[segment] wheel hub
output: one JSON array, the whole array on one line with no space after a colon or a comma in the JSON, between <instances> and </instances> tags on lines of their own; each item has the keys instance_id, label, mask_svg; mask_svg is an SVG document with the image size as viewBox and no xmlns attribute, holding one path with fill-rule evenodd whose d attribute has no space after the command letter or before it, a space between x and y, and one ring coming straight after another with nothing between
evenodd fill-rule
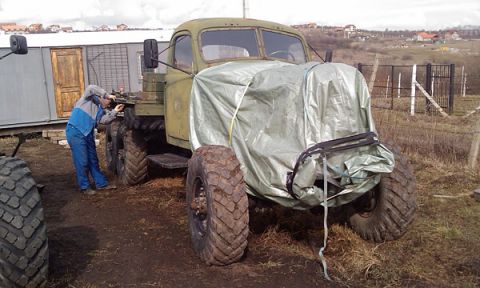
<instances>
[{"instance_id":1,"label":"wheel hub","mask_svg":"<svg viewBox=\"0 0 480 288\"><path fill-rule=\"evenodd\" d=\"M207 200L203 183L200 178L196 178L194 186L194 196L190 204L190 208L192 211L194 223L196 229L198 234L202 237L206 234L207 226L208 213L207 204Z\"/></svg>"}]
</instances>

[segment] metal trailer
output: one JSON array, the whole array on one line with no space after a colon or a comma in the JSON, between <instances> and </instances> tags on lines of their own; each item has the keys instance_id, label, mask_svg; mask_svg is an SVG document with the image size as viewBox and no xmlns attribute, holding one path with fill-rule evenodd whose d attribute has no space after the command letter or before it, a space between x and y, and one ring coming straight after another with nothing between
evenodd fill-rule
<instances>
[{"instance_id":1,"label":"metal trailer","mask_svg":"<svg viewBox=\"0 0 480 288\"><path fill-rule=\"evenodd\" d=\"M4 59L0 69L0 102L0 135L11 135L17 133L19 128L25 131L36 132L41 131L47 126L52 128L56 126L63 127L67 121L76 100L82 95L84 88L90 84L96 84L107 90L117 90L121 88L127 92L137 92L142 90L142 74L146 70L143 65L143 39L148 38L158 39L159 49L163 49L168 45L168 41L172 32L168 30L148 30L144 31L124 31L35 34L26 35L29 45L29 53L21 57L9 57ZM9 50L8 35L0 35L0 55L6 54ZM163 68L159 68L156 72L162 72Z\"/></svg>"}]
</instances>

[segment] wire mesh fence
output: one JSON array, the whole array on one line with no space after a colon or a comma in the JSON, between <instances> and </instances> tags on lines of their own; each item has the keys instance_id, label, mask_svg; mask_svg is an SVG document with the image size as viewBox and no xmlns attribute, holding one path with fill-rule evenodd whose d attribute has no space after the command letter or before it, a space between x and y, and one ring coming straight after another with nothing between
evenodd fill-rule
<instances>
[{"instance_id":1,"label":"wire mesh fence","mask_svg":"<svg viewBox=\"0 0 480 288\"><path fill-rule=\"evenodd\" d=\"M117 90L121 87L126 91L130 91L129 82L129 72L128 61L127 44L113 44L111 45L106 45L90 46L86 49L89 80L89 83L99 85L108 91Z\"/></svg>"},{"instance_id":2,"label":"wire mesh fence","mask_svg":"<svg viewBox=\"0 0 480 288\"><path fill-rule=\"evenodd\" d=\"M414 82L418 82L437 104L449 113L452 113L454 109L455 85L455 65L451 64L428 64L424 65L378 65L372 92L372 106L385 109L405 111L414 110L415 113L438 113L433 107L431 101L424 97ZM358 68L363 74L367 80L371 79L373 71L373 65L359 63Z\"/></svg>"}]
</instances>

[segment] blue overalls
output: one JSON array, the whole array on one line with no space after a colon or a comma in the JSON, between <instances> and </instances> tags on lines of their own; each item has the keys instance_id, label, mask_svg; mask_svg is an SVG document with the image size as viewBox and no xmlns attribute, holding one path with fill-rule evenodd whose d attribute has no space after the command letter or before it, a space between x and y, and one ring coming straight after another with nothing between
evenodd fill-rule
<instances>
[{"instance_id":1,"label":"blue overalls","mask_svg":"<svg viewBox=\"0 0 480 288\"><path fill-rule=\"evenodd\" d=\"M76 103L67 125L66 130L67 141L72 151L73 161L76 171L77 182L81 190L91 188L88 176L90 174L94 181L96 188L100 188L108 186L107 179L100 169L95 144L94 133L94 129L98 123L102 123L107 124L115 119L116 111L106 111L101 106L96 95L105 95L104 90L97 86L92 85L86 88L85 94Z\"/></svg>"}]
</instances>

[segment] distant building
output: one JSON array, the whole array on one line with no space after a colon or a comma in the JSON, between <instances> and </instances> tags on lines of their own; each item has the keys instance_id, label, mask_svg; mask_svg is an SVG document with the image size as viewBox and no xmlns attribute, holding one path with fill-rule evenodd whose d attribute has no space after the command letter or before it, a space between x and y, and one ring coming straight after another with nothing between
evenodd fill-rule
<instances>
[{"instance_id":1,"label":"distant building","mask_svg":"<svg viewBox=\"0 0 480 288\"><path fill-rule=\"evenodd\" d=\"M63 32L69 33L73 32L73 28L69 26L65 27L62 27L61 30Z\"/></svg>"},{"instance_id":2,"label":"distant building","mask_svg":"<svg viewBox=\"0 0 480 288\"><path fill-rule=\"evenodd\" d=\"M444 39L447 40L460 40L462 39L459 34L455 31L446 31L444 35Z\"/></svg>"},{"instance_id":3,"label":"distant building","mask_svg":"<svg viewBox=\"0 0 480 288\"><path fill-rule=\"evenodd\" d=\"M28 26L28 31L31 32L36 33L34 32L39 32L43 30L43 24L39 23L34 23L36 24L32 24Z\"/></svg>"},{"instance_id":4,"label":"distant building","mask_svg":"<svg viewBox=\"0 0 480 288\"><path fill-rule=\"evenodd\" d=\"M349 24L345 26L343 30L344 32L344 38L351 39L349 38L354 38L357 32L357 30L356 26L352 24Z\"/></svg>"},{"instance_id":5,"label":"distant building","mask_svg":"<svg viewBox=\"0 0 480 288\"><path fill-rule=\"evenodd\" d=\"M47 29L48 31L55 32L55 33L60 31L61 29L60 25L54 24L47 27Z\"/></svg>"},{"instance_id":6,"label":"distant building","mask_svg":"<svg viewBox=\"0 0 480 288\"><path fill-rule=\"evenodd\" d=\"M118 31L123 31L128 29L128 26L125 24L120 24L116 26Z\"/></svg>"},{"instance_id":7,"label":"distant building","mask_svg":"<svg viewBox=\"0 0 480 288\"><path fill-rule=\"evenodd\" d=\"M103 25L99 26L96 30L97 31L109 31L111 30L108 25Z\"/></svg>"},{"instance_id":8,"label":"distant building","mask_svg":"<svg viewBox=\"0 0 480 288\"><path fill-rule=\"evenodd\" d=\"M439 35L437 34L432 34L425 32L417 32L413 39L414 41L423 42L431 42L431 43L435 42L440 39Z\"/></svg>"},{"instance_id":9,"label":"distant building","mask_svg":"<svg viewBox=\"0 0 480 288\"><path fill-rule=\"evenodd\" d=\"M20 33L18 34L25 33L27 29L28 28L24 25L18 25L15 23L0 23L0 30L4 31L6 33Z\"/></svg>"},{"instance_id":10,"label":"distant building","mask_svg":"<svg viewBox=\"0 0 480 288\"><path fill-rule=\"evenodd\" d=\"M349 32L352 33L357 31L357 30L356 26L352 24L349 24L345 26L344 29L345 32Z\"/></svg>"}]
</instances>

